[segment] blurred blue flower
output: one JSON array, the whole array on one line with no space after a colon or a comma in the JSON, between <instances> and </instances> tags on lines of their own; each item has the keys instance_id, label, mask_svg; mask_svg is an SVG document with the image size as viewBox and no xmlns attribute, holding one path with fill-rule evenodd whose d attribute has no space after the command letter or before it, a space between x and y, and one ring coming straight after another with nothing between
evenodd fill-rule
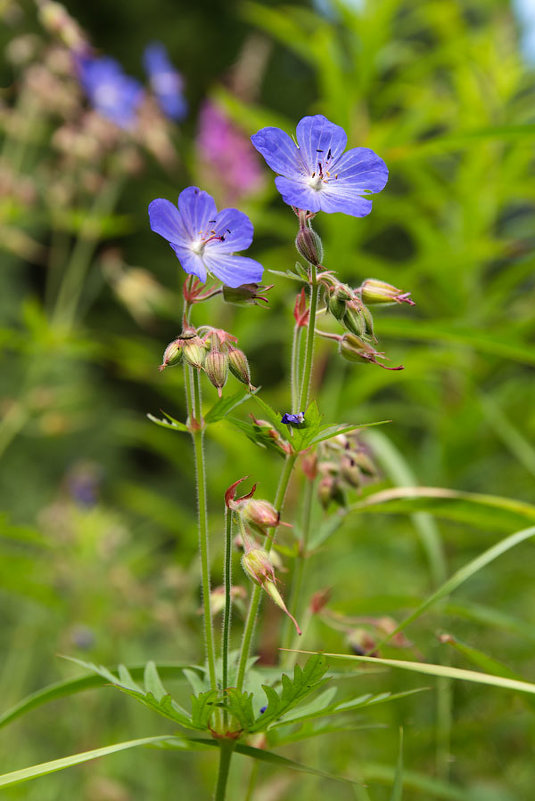
<instances>
[{"instance_id":1,"label":"blurred blue flower","mask_svg":"<svg viewBox=\"0 0 535 801\"><path fill-rule=\"evenodd\" d=\"M243 212L230 208L217 212L215 203L211 195L193 186L181 191L178 200L178 208L168 200L160 198L152 201L149 205L150 228L167 240L177 256L186 273L195 275L204 283L209 272L233 289L246 283L259 282L263 272L263 266L251 258L233 255L235 251L247 249L251 244L253 236L253 226L249 218Z\"/></svg>"},{"instance_id":2,"label":"blurred blue flower","mask_svg":"<svg viewBox=\"0 0 535 801\"><path fill-rule=\"evenodd\" d=\"M92 106L101 114L122 128L131 128L135 120L138 107L143 98L144 91L142 86L138 81L124 73L119 63L111 57L96 58L89 56L78 56L77 65L80 82L89 99Z\"/></svg>"},{"instance_id":3,"label":"blurred blue flower","mask_svg":"<svg viewBox=\"0 0 535 801\"><path fill-rule=\"evenodd\" d=\"M175 69L168 56L165 46L158 42L152 42L144 51L144 65L149 77L150 84L159 105L166 116L177 121L183 120L187 114L188 108L187 103L183 95L183 80L179 72Z\"/></svg>"},{"instance_id":4,"label":"blurred blue flower","mask_svg":"<svg viewBox=\"0 0 535 801\"><path fill-rule=\"evenodd\" d=\"M513 5L520 27L520 32L522 51L525 59L530 65L535 65L535 5L533 0L514 0Z\"/></svg>"},{"instance_id":5,"label":"blurred blue flower","mask_svg":"<svg viewBox=\"0 0 535 801\"><path fill-rule=\"evenodd\" d=\"M290 413L286 413L282 415L281 421L283 424L295 426L299 426L305 422L305 417L303 411L295 414Z\"/></svg>"},{"instance_id":6,"label":"blurred blue flower","mask_svg":"<svg viewBox=\"0 0 535 801\"><path fill-rule=\"evenodd\" d=\"M321 210L330 213L339 212L358 217L366 216L371 211L372 203L361 195L382 191L388 179L388 170L383 160L369 148L355 148L343 153L347 143L347 136L341 127L332 123L322 115L304 117L297 126L297 145L288 134L276 127L263 128L251 138L254 146L265 159L269 167L280 175L274 181L286 204L314 213Z\"/></svg>"}]
</instances>

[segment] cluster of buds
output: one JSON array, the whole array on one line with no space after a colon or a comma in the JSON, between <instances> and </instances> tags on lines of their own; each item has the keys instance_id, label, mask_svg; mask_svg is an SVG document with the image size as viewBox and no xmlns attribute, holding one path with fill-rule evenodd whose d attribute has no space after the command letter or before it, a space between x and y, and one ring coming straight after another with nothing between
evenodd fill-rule
<instances>
[{"instance_id":1,"label":"cluster of buds","mask_svg":"<svg viewBox=\"0 0 535 801\"><path fill-rule=\"evenodd\" d=\"M349 488L358 489L365 483L377 477L377 470L367 450L360 443L356 434L341 434L327 441L321 445L314 468L314 473L321 476L318 486L318 494L320 502L325 510L333 502L341 506L345 506L345 490Z\"/></svg>"},{"instance_id":2,"label":"cluster of buds","mask_svg":"<svg viewBox=\"0 0 535 801\"><path fill-rule=\"evenodd\" d=\"M220 397L230 371L238 380L247 385L251 393L255 389L252 385L248 361L244 352L235 346L237 339L223 330L205 326L198 330L190 326L185 326L181 334L166 347L159 370L185 362L195 368L204 371L210 381L216 388Z\"/></svg>"},{"instance_id":3,"label":"cluster of buds","mask_svg":"<svg viewBox=\"0 0 535 801\"><path fill-rule=\"evenodd\" d=\"M255 437L255 442L263 447L274 448L280 454L285 456L292 453L292 446L273 426L269 421L257 418L251 412L252 425Z\"/></svg>"},{"instance_id":4,"label":"cluster of buds","mask_svg":"<svg viewBox=\"0 0 535 801\"><path fill-rule=\"evenodd\" d=\"M320 281L325 289L326 310L345 327L346 332L342 335L319 332L324 337L334 339L339 343L339 352L342 357L351 362L373 363L385 369L400 370L402 366L391 368L382 364L379 360L385 358L384 354L375 349L374 345L377 341L373 327L373 317L367 305L380 304L403 303L414 305L409 292L404 293L394 286L375 279L368 279L359 287L354 289L338 281L331 272L326 271L320 274Z\"/></svg>"},{"instance_id":5,"label":"cluster of buds","mask_svg":"<svg viewBox=\"0 0 535 801\"><path fill-rule=\"evenodd\" d=\"M245 573L268 594L277 606L293 621L298 634L302 633L295 619L288 610L281 595L276 586L277 580L275 574L275 552L269 553L256 542L251 536L251 531L267 536L268 530L285 524L280 521L280 513L267 501L254 499L256 485L245 495L237 497L237 487L246 479L242 478L230 485L225 494L225 502L229 512L237 515L240 522L242 533L239 546L243 548L242 565Z\"/></svg>"}]
</instances>

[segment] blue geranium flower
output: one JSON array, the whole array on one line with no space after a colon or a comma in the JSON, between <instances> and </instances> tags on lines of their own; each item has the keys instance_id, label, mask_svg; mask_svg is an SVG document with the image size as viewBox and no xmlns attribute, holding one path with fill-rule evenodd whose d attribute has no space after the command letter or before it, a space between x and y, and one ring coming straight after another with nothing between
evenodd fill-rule
<instances>
[{"instance_id":1,"label":"blue geranium flower","mask_svg":"<svg viewBox=\"0 0 535 801\"><path fill-rule=\"evenodd\" d=\"M135 120L137 109L143 98L144 90L138 81L124 73L119 63L111 57L96 58L89 56L78 56L77 65L80 82L92 105L99 113L111 120L120 127L125 128L131 127Z\"/></svg>"},{"instance_id":2,"label":"blue geranium flower","mask_svg":"<svg viewBox=\"0 0 535 801\"><path fill-rule=\"evenodd\" d=\"M284 201L291 206L314 213L321 210L330 213L339 212L358 217L366 216L371 211L372 203L361 195L382 191L388 179L388 170L383 160L369 148L353 148L344 153L347 142L346 132L339 126L334 124L322 115L304 117L297 126L296 134L297 144L281 129L274 127L263 128L251 138L254 146L265 159L269 167L280 175L274 181Z\"/></svg>"},{"instance_id":3,"label":"blue geranium flower","mask_svg":"<svg viewBox=\"0 0 535 801\"><path fill-rule=\"evenodd\" d=\"M284 413L281 419L281 423L288 425L294 426L298 426L304 423L305 419L304 412L300 412L295 414L289 413Z\"/></svg>"},{"instance_id":4,"label":"blue geranium flower","mask_svg":"<svg viewBox=\"0 0 535 801\"><path fill-rule=\"evenodd\" d=\"M196 275L203 283L209 271L232 289L244 284L260 282L263 271L262 265L251 258L233 255L237 251L247 249L251 244L253 236L253 225L245 213L231 208L218 212L213 198L207 193L194 186L181 191L178 200L178 208L168 200L160 198L149 203L150 228L167 240L177 256L186 273Z\"/></svg>"},{"instance_id":5,"label":"blue geranium flower","mask_svg":"<svg viewBox=\"0 0 535 801\"><path fill-rule=\"evenodd\" d=\"M165 115L172 119L179 121L185 118L188 110L187 103L183 95L183 81L181 76L169 59L165 46L159 42L154 42L147 46L144 55L144 65L149 77L150 84L159 105Z\"/></svg>"}]
</instances>

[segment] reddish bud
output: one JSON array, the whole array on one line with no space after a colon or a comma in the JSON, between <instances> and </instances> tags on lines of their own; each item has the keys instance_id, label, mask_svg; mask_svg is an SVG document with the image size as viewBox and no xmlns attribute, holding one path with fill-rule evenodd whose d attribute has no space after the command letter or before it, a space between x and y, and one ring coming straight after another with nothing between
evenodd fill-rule
<instances>
[{"instance_id":1,"label":"reddish bud","mask_svg":"<svg viewBox=\"0 0 535 801\"><path fill-rule=\"evenodd\" d=\"M302 327L307 327L309 319L309 310L307 306L305 289L303 288L297 296L294 308L294 316L297 326Z\"/></svg>"}]
</instances>

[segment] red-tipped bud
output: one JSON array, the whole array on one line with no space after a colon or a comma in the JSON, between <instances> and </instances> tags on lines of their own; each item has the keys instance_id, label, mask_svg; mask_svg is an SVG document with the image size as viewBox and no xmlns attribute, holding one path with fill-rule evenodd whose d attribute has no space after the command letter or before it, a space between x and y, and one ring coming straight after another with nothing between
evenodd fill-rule
<instances>
[{"instance_id":1,"label":"red-tipped bud","mask_svg":"<svg viewBox=\"0 0 535 801\"><path fill-rule=\"evenodd\" d=\"M376 364L384 369L395 371L404 369L402 365L395 367L388 367L377 361L377 357L385 359L384 354L377 352L371 345L355 334L347 333L340 338L339 343L340 354L347 360L353 362L369 362Z\"/></svg>"},{"instance_id":2,"label":"red-tipped bud","mask_svg":"<svg viewBox=\"0 0 535 801\"><path fill-rule=\"evenodd\" d=\"M202 368L206 356L206 352L203 341L196 335L184 341L183 349L182 351L185 361L192 366L198 369Z\"/></svg>"},{"instance_id":3,"label":"red-tipped bud","mask_svg":"<svg viewBox=\"0 0 535 801\"><path fill-rule=\"evenodd\" d=\"M183 341L179 338L169 343L163 354L162 363L159 368L161 372L167 367L179 364L182 360L182 351Z\"/></svg>"},{"instance_id":4,"label":"red-tipped bud","mask_svg":"<svg viewBox=\"0 0 535 801\"><path fill-rule=\"evenodd\" d=\"M347 635L348 644L354 654L361 656L368 655L377 657L379 654L375 649L376 643L366 630L358 628L352 631Z\"/></svg>"},{"instance_id":5,"label":"red-tipped bud","mask_svg":"<svg viewBox=\"0 0 535 801\"><path fill-rule=\"evenodd\" d=\"M361 296L364 303L374 304L406 303L409 305L415 305L414 301L410 298L410 292L405 292L385 282L375 279L367 279L360 287Z\"/></svg>"},{"instance_id":6,"label":"red-tipped bud","mask_svg":"<svg viewBox=\"0 0 535 801\"><path fill-rule=\"evenodd\" d=\"M299 635L301 631L295 619L288 610L275 584L276 580L272 563L269 555L265 550L258 548L253 548L242 556L242 565L245 571L255 583L261 586L272 599L285 613L293 622Z\"/></svg>"},{"instance_id":7,"label":"red-tipped bud","mask_svg":"<svg viewBox=\"0 0 535 801\"><path fill-rule=\"evenodd\" d=\"M323 247L321 239L315 231L306 225L300 228L295 241L296 247L301 256L310 264L317 266L321 265L323 258Z\"/></svg>"},{"instance_id":8,"label":"red-tipped bud","mask_svg":"<svg viewBox=\"0 0 535 801\"><path fill-rule=\"evenodd\" d=\"M255 391L251 381L249 366L247 358L244 352L237 348L229 347L228 352L228 362L231 373L240 381L248 386L249 391Z\"/></svg>"},{"instance_id":9,"label":"red-tipped bud","mask_svg":"<svg viewBox=\"0 0 535 801\"><path fill-rule=\"evenodd\" d=\"M221 398L221 391L226 382L228 376L229 362L229 358L227 354L216 350L212 350L206 355L204 363L204 370L211 383L217 388L218 394Z\"/></svg>"},{"instance_id":10,"label":"red-tipped bud","mask_svg":"<svg viewBox=\"0 0 535 801\"><path fill-rule=\"evenodd\" d=\"M250 499L240 503L237 510L244 522L263 534L267 533L265 529L277 527L280 523L280 513L267 501Z\"/></svg>"},{"instance_id":11,"label":"red-tipped bud","mask_svg":"<svg viewBox=\"0 0 535 801\"><path fill-rule=\"evenodd\" d=\"M237 305L248 304L260 305L257 301L268 303L268 298L260 293L265 293L272 289L274 285L267 286L254 283L247 283L235 288L223 286L223 299L228 303Z\"/></svg>"}]
</instances>

